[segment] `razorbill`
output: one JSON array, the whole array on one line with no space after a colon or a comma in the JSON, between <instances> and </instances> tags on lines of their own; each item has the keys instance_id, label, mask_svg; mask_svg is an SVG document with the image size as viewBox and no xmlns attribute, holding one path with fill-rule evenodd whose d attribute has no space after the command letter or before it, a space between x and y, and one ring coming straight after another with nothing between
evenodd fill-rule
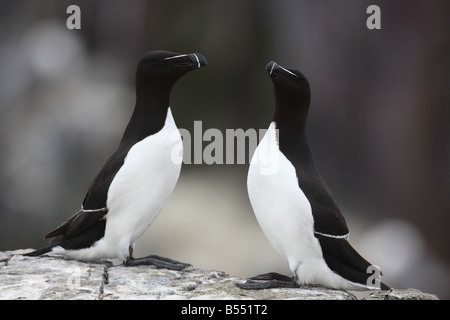
<instances>
[{"instance_id":1,"label":"razorbill","mask_svg":"<svg viewBox=\"0 0 450 320\"><path fill-rule=\"evenodd\" d=\"M181 165L180 154L174 156L174 150L182 150L182 140L173 118L169 103L172 86L185 74L206 65L206 59L199 53L181 54L164 51L153 51L143 56L138 64L136 74L136 101L133 113L117 149L106 162L91 184L79 211L43 238L51 238L48 245L26 255L35 256L49 252L63 255L73 259L88 261L117 258L123 260L125 265L151 264L159 267L180 270L190 265L154 255L137 259L133 258L133 249L136 241L149 227L160 212L175 187L180 173Z\"/></svg>"},{"instance_id":2,"label":"razorbill","mask_svg":"<svg viewBox=\"0 0 450 320\"><path fill-rule=\"evenodd\" d=\"M379 281L381 272L362 257L348 242L349 232L347 225L330 190L316 168L308 141L305 129L310 101L310 86L304 75L296 70L286 69L271 60L266 67L273 84L275 106L272 121L264 137L256 149L250 164L247 182L249 198L258 222L268 240L289 266L294 275L293 278L276 273L269 273L250 278L245 283L237 285L243 289L261 289L277 287L297 287L301 285L320 285L337 289L359 290L376 289L388 289L389 287Z\"/></svg>"}]
</instances>

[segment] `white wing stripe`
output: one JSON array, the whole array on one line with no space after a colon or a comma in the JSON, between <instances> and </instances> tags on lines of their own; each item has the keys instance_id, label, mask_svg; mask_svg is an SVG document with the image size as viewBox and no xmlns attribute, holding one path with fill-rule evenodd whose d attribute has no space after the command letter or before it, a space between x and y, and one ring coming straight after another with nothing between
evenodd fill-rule
<instances>
[{"instance_id":1,"label":"white wing stripe","mask_svg":"<svg viewBox=\"0 0 450 320\"><path fill-rule=\"evenodd\" d=\"M315 231L314 232L314 233L322 236L331 238L340 239L348 239L349 235L349 233L348 233L344 235L335 235L327 234Z\"/></svg>"}]
</instances>

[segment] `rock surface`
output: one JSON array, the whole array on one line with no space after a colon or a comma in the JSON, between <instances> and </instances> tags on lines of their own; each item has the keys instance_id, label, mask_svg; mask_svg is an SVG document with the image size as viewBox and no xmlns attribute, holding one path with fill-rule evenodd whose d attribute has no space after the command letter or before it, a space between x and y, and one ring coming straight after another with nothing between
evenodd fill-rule
<instances>
[{"instance_id":1,"label":"rock surface","mask_svg":"<svg viewBox=\"0 0 450 320\"><path fill-rule=\"evenodd\" d=\"M400 290L396 289L388 291L356 293L319 287L307 287L295 289L241 290L234 284L245 281L241 278L230 276L221 271L197 269L192 267L182 271L173 271L145 266L129 267L107 263L87 263L50 256L32 257L26 257L22 255L31 249L0 252L0 300L20 299L35 300L45 299L50 300L72 299L79 300L124 300L128 299L195 300L273 300L346 300L361 299L392 300L433 300L438 299L435 295L424 293L415 289Z\"/></svg>"}]
</instances>

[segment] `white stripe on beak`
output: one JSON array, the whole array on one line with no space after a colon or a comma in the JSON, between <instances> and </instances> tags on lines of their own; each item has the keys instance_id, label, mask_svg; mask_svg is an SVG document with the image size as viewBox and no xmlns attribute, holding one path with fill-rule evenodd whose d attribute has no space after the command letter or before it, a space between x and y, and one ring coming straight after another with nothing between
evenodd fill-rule
<instances>
[{"instance_id":1,"label":"white stripe on beak","mask_svg":"<svg viewBox=\"0 0 450 320\"><path fill-rule=\"evenodd\" d=\"M278 67L292 75L296 77L297 78L299 78L296 74L278 65Z\"/></svg>"},{"instance_id":2,"label":"white stripe on beak","mask_svg":"<svg viewBox=\"0 0 450 320\"><path fill-rule=\"evenodd\" d=\"M271 75L275 67L278 66L275 62L274 62L270 71L269 75Z\"/></svg>"},{"instance_id":3,"label":"white stripe on beak","mask_svg":"<svg viewBox=\"0 0 450 320\"><path fill-rule=\"evenodd\" d=\"M185 57L189 56L189 54L181 54L183 55L178 55L170 57L168 57L162 60L166 61L164 60L169 60L178 58ZM201 67L200 61L198 57L195 53L191 54L194 56L199 68Z\"/></svg>"},{"instance_id":4,"label":"white stripe on beak","mask_svg":"<svg viewBox=\"0 0 450 320\"><path fill-rule=\"evenodd\" d=\"M178 55L170 57L168 57L162 60L165 60L163 61L167 60L174 59L182 57L189 56L186 54L181 54L183 55Z\"/></svg>"},{"instance_id":5,"label":"white stripe on beak","mask_svg":"<svg viewBox=\"0 0 450 320\"><path fill-rule=\"evenodd\" d=\"M199 58L198 57L195 53L193 54L197 62L198 66L199 69L201 67Z\"/></svg>"}]
</instances>

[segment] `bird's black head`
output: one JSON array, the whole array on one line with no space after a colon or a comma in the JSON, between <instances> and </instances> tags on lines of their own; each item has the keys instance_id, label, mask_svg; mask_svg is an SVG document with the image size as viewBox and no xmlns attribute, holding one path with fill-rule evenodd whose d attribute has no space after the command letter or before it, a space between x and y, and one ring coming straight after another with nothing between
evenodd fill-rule
<instances>
[{"instance_id":1,"label":"bird's black head","mask_svg":"<svg viewBox=\"0 0 450 320\"><path fill-rule=\"evenodd\" d=\"M161 91L170 90L177 80L190 71L197 69L207 64L205 57L199 53L183 54L165 51L152 51L143 56L139 62L136 74L136 87L138 94L150 89Z\"/></svg>"},{"instance_id":2,"label":"bird's black head","mask_svg":"<svg viewBox=\"0 0 450 320\"><path fill-rule=\"evenodd\" d=\"M267 64L266 69L272 80L275 98L275 108L273 118L278 127L282 122L284 127L293 129L305 125L311 97L309 84L305 76L299 71L282 67L275 62L272 61Z\"/></svg>"}]
</instances>

